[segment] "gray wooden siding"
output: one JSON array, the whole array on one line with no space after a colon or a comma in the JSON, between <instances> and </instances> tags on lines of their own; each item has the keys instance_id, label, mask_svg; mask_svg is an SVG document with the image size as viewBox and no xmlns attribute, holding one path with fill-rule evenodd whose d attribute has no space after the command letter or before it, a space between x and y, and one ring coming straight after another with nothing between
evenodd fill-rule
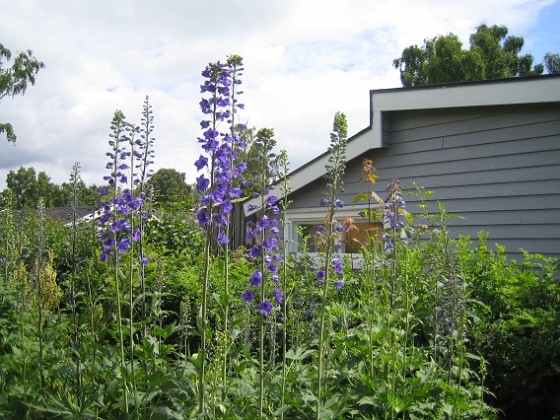
<instances>
[{"instance_id":1,"label":"gray wooden siding","mask_svg":"<svg viewBox=\"0 0 560 420\"><path fill-rule=\"evenodd\" d=\"M414 182L434 192L432 209L437 210L437 200L442 201L449 212L461 215L464 219L452 221L451 235L470 235L475 238L479 230L490 232L489 244L501 243L514 257L520 248L553 256L560 256L560 103L544 105L430 110L387 113L384 119L384 143L388 148L374 150L348 163L345 178L345 191L341 198L349 205L357 193L368 188L361 181L360 167L363 157L371 158L379 176L375 191L384 198L384 190L392 179L398 178L406 191L414 191ZM292 195L293 208L316 207L325 189L324 180L317 180ZM412 196L408 198L408 211L415 211L417 199Z\"/></svg>"}]
</instances>

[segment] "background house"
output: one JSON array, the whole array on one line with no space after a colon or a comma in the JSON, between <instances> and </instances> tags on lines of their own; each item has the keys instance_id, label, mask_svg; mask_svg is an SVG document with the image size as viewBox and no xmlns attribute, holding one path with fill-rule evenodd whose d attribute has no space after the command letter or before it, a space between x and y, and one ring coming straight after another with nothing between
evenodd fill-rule
<instances>
[{"instance_id":1,"label":"background house","mask_svg":"<svg viewBox=\"0 0 560 420\"><path fill-rule=\"evenodd\" d=\"M356 194L368 188L361 181L361 165L364 158L372 159L379 178L373 189L383 198L388 184L396 177L406 191L415 191L413 181L433 192L432 211L437 211L437 201L442 201L448 212L458 214L465 218L450 221L451 236L470 235L475 238L481 229L489 232L489 244L500 243L513 258L519 254L519 248L560 258L560 75L545 76L441 85L425 87L376 90L370 92L370 126L349 139L343 200L347 204L338 214L342 217L349 215L359 221L358 213L363 206L350 205ZM297 251L297 226L321 223L325 211L318 203L325 189L324 175L329 153L325 153L290 174L292 190L290 197L293 202L287 214L291 224L284 233L295 242L291 250ZM410 196L406 208L415 213L418 200ZM257 200L248 200L244 205L246 217L250 214L249 206Z\"/></svg>"}]
</instances>

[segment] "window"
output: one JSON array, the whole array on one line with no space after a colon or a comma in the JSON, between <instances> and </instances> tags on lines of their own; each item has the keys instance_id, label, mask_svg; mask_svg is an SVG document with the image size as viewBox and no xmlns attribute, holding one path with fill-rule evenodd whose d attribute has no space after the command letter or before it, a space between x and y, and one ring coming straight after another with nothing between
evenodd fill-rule
<instances>
[{"instance_id":1,"label":"window","mask_svg":"<svg viewBox=\"0 0 560 420\"><path fill-rule=\"evenodd\" d=\"M359 254L362 246L367 244L369 238L375 238L380 241L383 231L383 227L382 223L364 221L360 216L354 216L359 210L343 209L347 211L341 211L337 213L337 220L344 225L344 231L339 234L336 242L341 245L339 252L350 254ZM310 253L316 253L320 251L318 242L317 227L323 225L324 212L315 212L316 217L310 217L313 215L301 213L301 215L292 213L289 218L291 228L287 231L292 244L291 249L292 252L301 252L304 248Z\"/></svg>"}]
</instances>

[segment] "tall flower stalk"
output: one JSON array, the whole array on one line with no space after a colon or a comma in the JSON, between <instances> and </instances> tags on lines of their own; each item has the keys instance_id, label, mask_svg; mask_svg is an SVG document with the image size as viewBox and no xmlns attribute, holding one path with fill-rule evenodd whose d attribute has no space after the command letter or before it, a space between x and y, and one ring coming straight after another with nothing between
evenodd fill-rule
<instances>
[{"instance_id":1,"label":"tall flower stalk","mask_svg":"<svg viewBox=\"0 0 560 420\"><path fill-rule=\"evenodd\" d=\"M102 226L100 237L103 248L100 258L103 262L108 261L112 262L112 268L115 285L115 295L117 314L117 325L120 353L120 360L125 410L127 418L129 414L128 399L129 387L124 374L126 370L126 363L122 316L120 274L119 269L120 255L125 253L131 245L129 237L130 225L126 217L129 213L128 207L125 203L130 199L128 195L124 198L120 196L121 186L129 184L126 171L128 167L127 162L130 154L126 149L126 129L127 125L124 114L117 110L114 114L111 126L111 131L109 144L112 150L106 154L109 158L106 168L111 172L103 178L109 186L103 188L101 192L106 198L101 204L103 213L99 220Z\"/></svg>"},{"instance_id":2,"label":"tall flower stalk","mask_svg":"<svg viewBox=\"0 0 560 420\"><path fill-rule=\"evenodd\" d=\"M255 174L252 182L259 192L255 193L255 197L260 197L261 201L257 214L257 221L249 224L248 239L254 239L254 243L249 251L248 259L254 262L256 268L249 279L249 287L243 294L244 301L248 303L257 298L258 310L261 316L259 322L259 418L262 418L264 405L265 373L264 369L265 337L265 330L267 319L272 313L274 306L271 300L275 300L278 304L282 304L284 297L282 291L278 288L279 284L278 268L282 260L278 253L279 243L279 221L271 216L280 213L278 205L278 197L270 194L270 186L277 175L277 160L273 150L276 144L273 130L265 128L258 131L254 145L256 152L255 157L260 164L260 168ZM272 280L273 286L268 286Z\"/></svg>"},{"instance_id":3,"label":"tall flower stalk","mask_svg":"<svg viewBox=\"0 0 560 420\"><path fill-rule=\"evenodd\" d=\"M336 248L336 239L339 232L343 230L342 226L338 224L335 218L336 211L345 204L337 196L342 191L345 166L347 139L347 122L344 114L339 112L334 116L333 129L330 136L330 145L328 150L330 154L327 170L327 189L326 196L321 199L321 204L327 207L327 213L323 227L318 231L325 260L323 269L319 269L316 273L318 284L321 288L321 295L317 368L317 393L316 418L320 420L321 416L324 373L326 369L325 364L325 353L328 346L328 333L326 329L327 301L329 286L333 271L339 275L342 271L342 267L338 258L332 258ZM342 287L341 281L336 279L335 283L337 287Z\"/></svg>"},{"instance_id":4,"label":"tall flower stalk","mask_svg":"<svg viewBox=\"0 0 560 420\"><path fill-rule=\"evenodd\" d=\"M206 116L200 123L203 130L203 136L197 140L202 145L203 153L194 164L199 171L204 171L196 180L196 192L202 195L200 202L196 209L198 222L206 230L206 236L204 248L204 262L202 291L200 312L198 318L198 324L201 340L200 351L198 357L198 393L199 413L204 417L206 401L205 378L207 347L208 315L207 317L208 291L210 278L211 250L214 243L224 245L230 242L225 228L229 223L229 215L233 209L231 200L240 196L241 191L231 186L232 166L231 162L233 158L232 146L233 140L229 133L223 134L218 131L220 123L231 119L230 102L231 70L229 65L218 62L209 64L201 74L206 79L201 87L201 92L205 95L200 103L201 110Z\"/></svg>"},{"instance_id":5,"label":"tall flower stalk","mask_svg":"<svg viewBox=\"0 0 560 420\"><path fill-rule=\"evenodd\" d=\"M43 270L44 268L43 255L45 248L45 229L44 224L45 218L44 203L42 198L40 197L38 207L38 238L36 260L36 270L35 287L37 298L38 319L37 322L37 332L39 343L39 363L40 385L44 400L46 403L46 386L44 364L44 348L43 319L44 315L43 308L43 292L42 288L43 284Z\"/></svg>"},{"instance_id":6,"label":"tall flower stalk","mask_svg":"<svg viewBox=\"0 0 560 420\"><path fill-rule=\"evenodd\" d=\"M246 165L244 163L240 166L236 165L237 151L240 145L240 137L239 130L243 128L236 125L237 109L243 109L243 104L239 103L238 96L243 93L237 87L242 83L241 79L243 68L243 59L238 55L233 55L227 58L227 64L230 69L230 117L228 121L230 125L231 148L230 171L229 188L233 190L233 179L238 177ZM230 240L232 237L230 230L230 216L228 213L225 228L225 235L228 240L224 245L224 293L225 299L222 299L224 306L223 330L225 343L223 347L224 349L222 369L222 381L225 385L227 378L228 354L230 345L229 328L229 313L230 309L229 298L230 262ZM236 193L242 194L238 190Z\"/></svg>"},{"instance_id":7,"label":"tall flower stalk","mask_svg":"<svg viewBox=\"0 0 560 420\"><path fill-rule=\"evenodd\" d=\"M291 202L288 197L291 190L288 176L289 170L289 165L288 156L286 150L282 150L278 158L278 166L279 176L281 180L281 193L283 198L280 200L280 204L282 212L282 223L283 241L282 248L283 252L282 261L282 268L281 272L282 276L282 292L284 296L282 303L282 321L283 325L282 332L282 374L280 413L283 420L284 416L285 392L286 387L287 371L287 343L288 339L287 335L288 317L288 289L287 285L288 271L287 261L288 257L288 230L287 210Z\"/></svg>"},{"instance_id":8,"label":"tall flower stalk","mask_svg":"<svg viewBox=\"0 0 560 420\"><path fill-rule=\"evenodd\" d=\"M140 261L141 312L141 319L143 327L143 337L147 337L147 330L146 319L147 315L146 304L145 267L149 262L145 254L144 243L143 239L146 226L146 220L148 216L145 206L148 199L148 191L146 191L146 183L154 172L151 166L154 162L154 148L153 150L154 139L152 135L154 129L153 122L154 118L152 108L147 95L144 100L140 131L140 138L134 141L137 145L136 156L138 159L136 166L138 170L138 182L139 196L143 201L140 211L139 226L138 256Z\"/></svg>"},{"instance_id":9,"label":"tall flower stalk","mask_svg":"<svg viewBox=\"0 0 560 420\"><path fill-rule=\"evenodd\" d=\"M76 385L78 396L80 407L83 401L82 388L82 380L81 363L79 353L80 340L78 333L77 313L76 302L76 290L77 262L78 219L78 187L80 180L80 165L77 161L73 166L70 178L71 200L72 233L71 240L71 277L70 292L72 319L73 330L72 333L72 344L74 348L74 355L76 366Z\"/></svg>"}]
</instances>

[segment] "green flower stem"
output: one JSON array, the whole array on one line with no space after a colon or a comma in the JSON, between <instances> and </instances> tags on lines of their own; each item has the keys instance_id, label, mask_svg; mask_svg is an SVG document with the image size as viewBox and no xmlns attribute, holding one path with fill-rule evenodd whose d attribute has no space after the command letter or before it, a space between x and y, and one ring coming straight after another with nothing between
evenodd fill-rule
<instances>
[{"instance_id":1,"label":"green flower stem","mask_svg":"<svg viewBox=\"0 0 560 420\"><path fill-rule=\"evenodd\" d=\"M287 366L287 333L288 319L287 302L288 298L287 281L288 272L287 261L288 256L287 223L287 209L290 203L288 196L290 191L289 180L287 176L289 170L287 152L282 150L279 157L279 165L281 169L283 198L282 203L283 216L282 220L283 234L283 246L282 269L282 292L284 297L282 305L283 326L282 343L282 365L281 400L280 404L281 414L281 419L284 420L285 392L286 388Z\"/></svg>"},{"instance_id":2,"label":"green flower stem","mask_svg":"<svg viewBox=\"0 0 560 420\"><path fill-rule=\"evenodd\" d=\"M333 131L330 136L332 145L328 148L332 155L329 159L330 167L326 167L329 171L329 176L327 198L329 204L329 208L327 216L325 256L325 269L324 282L322 285L322 293L320 309L320 323L318 349L318 353L316 419L319 420L321 415L324 373L326 369L325 352L328 347L329 334L326 327L327 302L330 272L331 257L333 253L335 244L335 216L337 207L336 202L337 193L342 189L342 177L344 173L345 165L347 126L346 116L339 112L335 114L333 125Z\"/></svg>"}]
</instances>

